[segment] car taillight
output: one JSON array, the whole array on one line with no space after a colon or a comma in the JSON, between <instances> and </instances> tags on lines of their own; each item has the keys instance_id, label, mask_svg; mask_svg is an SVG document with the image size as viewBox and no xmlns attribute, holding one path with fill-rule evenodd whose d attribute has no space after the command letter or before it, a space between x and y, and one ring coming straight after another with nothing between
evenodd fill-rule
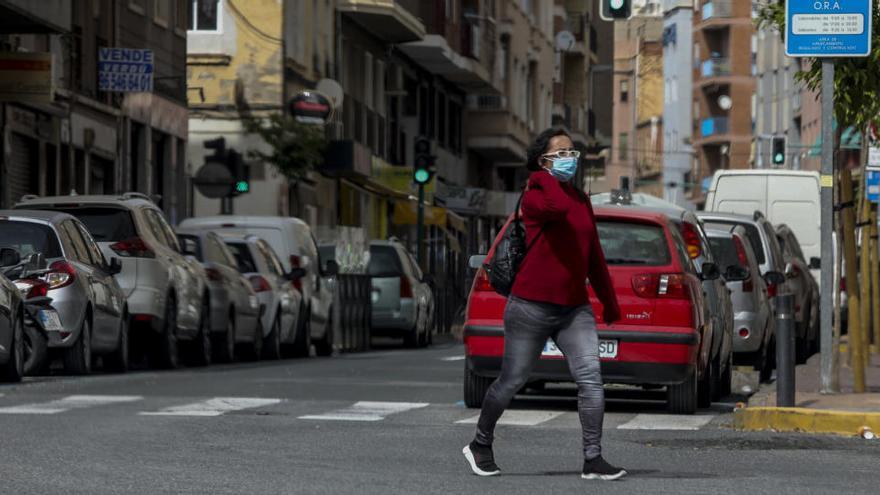
<instances>
[{"instance_id":1,"label":"car taillight","mask_svg":"<svg viewBox=\"0 0 880 495\"><path fill-rule=\"evenodd\" d=\"M701 240L698 232L696 226L688 222L682 222L682 234L686 243L689 256L693 259L699 257L701 254Z\"/></svg>"},{"instance_id":2,"label":"car taillight","mask_svg":"<svg viewBox=\"0 0 880 495\"><path fill-rule=\"evenodd\" d=\"M846 281L845 277L841 277L840 282L840 292L846 292Z\"/></svg>"},{"instance_id":3,"label":"car taillight","mask_svg":"<svg viewBox=\"0 0 880 495\"><path fill-rule=\"evenodd\" d=\"M254 291L259 293L260 292L270 291L271 287L269 283L263 276L259 275L254 275L248 278L250 282Z\"/></svg>"},{"instance_id":4,"label":"car taillight","mask_svg":"<svg viewBox=\"0 0 880 495\"><path fill-rule=\"evenodd\" d=\"M35 279L21 279L14 282L20 293L27 299L47 296L49 288L49 284L43 280Z\"/></svg>"},{"instance_id":5,"label":"car taillight","mask_svg":"<svg viewBox=\"0 0 880 495\"><path fill-rule=\"evenodd\" d=\"M690 291L686 274L676 273L671 274L645 274L632 276L632 287L637 296L648 299L657 298L682 299L690 299Z\"/></svg>"},{"instance_id":6,"label":"car taillight","mask_svg":"<svg viewBox=\"0 0 880 495\"><path fill-rule=\"evenodd\" d=\"M134 237L111 244L110 249L120 256L144 258L154 258L155 254L150 246L142 239L138 237Z\"/></svg>"},{"instance_id":7,"label":"car taillight","mask_svg":"<svg viewBox=\"0 0 880 495\"><path fill-rule=\"evenodd\" d=\"M413 296L412 286L407 276L405 275L400 277L400 298L412 298Z\"/></svg>"},{"instance_id":8,"label":"car taillight","mask_svg":"<svg viewBox=\"0 0 880 495\"><path fill-rule=\"evenodd\" d=\"M474 290L482 292L486 291L490 292L494 290L489 280L487 272L483 269L479 269L476 275L475 279Z\"/></svg>"},{"instance_id":9,"label":"car taillight","mask_svg":"<svg viewBox=\"0 0 880 495\"><path fill-rule=\"evenodd\" d=\"M742 284L742 290L744 293L748 293L753 292L754 288L754 286L751 276L750 278L743 281Z\"/></svg>"},{"instance_id":10,"label":"car taillight","mask_svg":"<svg viewBox=\"0 0 880 495\"><path fill-rule=\"evenodd\" d=\"M214 268L206 268L205 270L207 278L212 281L223 281L223 277L220 271Z\"/></svg>"},{"instance_id":11,"label":"car taillight","mask_svg":"<svg viewBox=\"0 0 880 495\"><path fill-rule=\"evenodd\" d=\"M72 265L65 261L56 261L50 265L49 272L44 275L43 279L48 285L48 289L51 290L62 288L70 285L76 280L76 271Z\"/></svg>"},{"instance_id":12,"label":"car taillight","mask_svg":"<svg viewBox=\"0 0 880 495\"><path fill-rule=\"evenodd\" d=\"M292 268L301 268L301 260L300 256L296 255L290 255L289 259ZM293 280L292 284L296 289L301 291L303 287L302 283L303 277Z\"/></svg>"},{"instance_id":13,"label":"car taillight","mask_svg":"<svg viewBox=\"0 0 880 495\"><path fill-rule=\"evenodd\" d=\"M748 269L750 265L746 253L745 247L740 237L734 235L733 239L738 260L740 265L745 268ZM752 292L754 288L753 279L750 277L742 282L742 291L746 293Z\"/></svg>"},{"instance_id":14,"label":"car taillight","mask_svg":"<svg viewBox=\"0 0 880 495\"><path fill-rule=\"evenodd\" d=\"M776 297L776 296L778 292L778 287L776 284L768 283L767 286L768 297L772 298Z\"/></svg>"}]
</instances>

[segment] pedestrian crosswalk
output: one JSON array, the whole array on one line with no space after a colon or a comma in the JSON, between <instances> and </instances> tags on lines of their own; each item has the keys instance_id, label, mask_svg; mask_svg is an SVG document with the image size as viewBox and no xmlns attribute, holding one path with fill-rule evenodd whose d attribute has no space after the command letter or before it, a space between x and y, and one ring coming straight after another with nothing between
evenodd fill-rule
<instances>
[{"instance_id":1,"label":"pedestrian crosswalk","mask_svg":"<svg viewBox=\"0 0 880 495\"><path fill-rule=\"evenodd\" d=\"M15 399L6 395L0 399L0 415L56 415L87 410L89 414L126 414L144 417L194 419L219 418L237 413L252 417L271 415L289 417L296 421L366 423L392 421L408 424L474 426L479 418L479 411L465 408L462 404L444 403L377 401L318 401L257 397L156 397L132 395L70 395L62 397L48 397L42 400L23 400L18 404L7 404ZM610 413L606 415L606 429L631 430L660 430L677 431L698 430L709 427L717 417L717 413L709 412L691 416L650 413ZM513 408L506 411L498 422L499 426L519 428L580 428L576 410L528 409Z\"/></svg>"}]
</instances>

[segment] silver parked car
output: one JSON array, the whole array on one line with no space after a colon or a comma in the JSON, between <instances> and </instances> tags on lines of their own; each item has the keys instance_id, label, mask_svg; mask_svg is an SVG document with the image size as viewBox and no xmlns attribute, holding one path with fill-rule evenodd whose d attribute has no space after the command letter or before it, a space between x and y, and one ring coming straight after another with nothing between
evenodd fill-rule
<instances>
[{"instance_id":1,"label":"silver parked car","mask_svg":"<svg viewBox=\"0 0 880 495\"><path fill-rule=\"evenodd\" d=\"M209 291L210 321L213 355L220 362L231 362L235 355L236 334L251 335L262 332L260 325L260 304L251 282L238 271L236 260L222 239L214 232L188 229L177 229L183 253L193 257L201 263L205 269ZM264 357L276 359L280 356L280 350L271 340L264 343L262 350ZM252 359L262 357L251 355Z\"/></svg>"},{"instance_id":2,"label":"silver parked car","mask_svg":"<svg viewBox=\"0 0 880 495\"><path fill-rule=\"evenodd\" d=\"M116 371L125 371L128 366L128 310L125 296L114 277L122 269L118 257L108 261L84 225L71 215L48 211L0 210L0 246L16 249L21 254L42 253L49 265L49 271L43 278L49 285L48 296L52 298L52 306L56 311L58 321L47 322L48 345L52 353L59 353L63 360L65 371L74 374L86 374L91 371L93 355L103 355L104 365Z\"/></svg>"},{"instance_id":3,"label":"silver parked car","mask_svg":"<svg viewBox=\"0 0 880 495\"><path fill-rule=\"evenodd\" d=\"M372 335L398 337L402 337L407 347L425 346L431 343L434 330L434 301L433 292L430 286L431 278L423 274L415 260L399 241L393 239L386 241L374 241L370 243L370 258L368 266L368 274L372 276Z\"/></svg>"},{"instance_id":4,"label":"silver parked car","mask_svg":"<svg viewBox=\"0 0 880 495\"><path fill-rule=\"evenodd\" d=\"M735 226L728 230L708 230L707 235L713 252L721 269L731 294L735 328L733 338L734 363L750 365L760 372L762 382L770 379L774 363L775 321L768 294L766 282L762 276L758 262L745 228L741 226Z\"/></svg>"},{"instance_id":5,"label":"silver parked car","mask_svg":"<svg viewBox=\"0 0 880 495\"><path fill-rule=\"evenodd\" d=\"M307 344L308 340L297 335L300 308L302 307L302 293L294 287L293 282L304 276L306 272L301 268L293 268L290 273L285 273L283 266L271 246L261 238L252 235L243 237L237 236L223 236L224 241L235 259L238 270L249 280L257 295L260 305L264 307L262 319L262 338L253 341L255 347L266 341L272 348L277 347L284 356L309 356L310 349L301 347Z\"/></svg>"},{"instance_id":6,"label":"silver parked car","mask_svg":"<svg viewBox=\"0 0 880 495\"><path fill-rule=\"evenodd\" d=\"M176 236L161 211L145 194L127 193L123 195L35 197L29 197L16 205L16 209L35 209L65 212L77 217L88 229L106 257L118 257L122 264L122 271L116 278L126 297L131 318L133 349L149 351L149 357L155 366L174 369L179 363L178 341L189 342L195 356L207 355L205 347L210 345L207 317L207 288L198 261L185 259Z\"/></svg>"}]
</instances>

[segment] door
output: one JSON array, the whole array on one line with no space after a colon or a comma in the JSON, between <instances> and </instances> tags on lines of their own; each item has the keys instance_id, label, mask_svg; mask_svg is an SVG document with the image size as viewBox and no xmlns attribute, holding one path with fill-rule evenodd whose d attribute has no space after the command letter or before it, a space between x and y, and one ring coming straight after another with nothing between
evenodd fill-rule
<instances>
[{"instance_id":1,"label":"door","mask_svg":"<svg viewBox=\"0 0 880 495\"><path fill-rule=\"evenodd\" d=\"M15 308L12 306L16 301L16 297L17 289L3 277L0 277L0 357L4 358L0 362L5 363L12 345L13 339L13 317Z\"/></svg>"},{"instance_id":2,"label":"door","mask_svg":"<svg viewBox=\"0 0 880 495\"><path fill-rule=\"evenodd\" d=\"M178 306L178 326L189 334L194 334L198 329L201 313L201 298L202 284L195 269L191 264L196 262L187 260L181 253L178 239L162 216L159 210L147 207L143 211L153 235L161 245L161 255L164 259L171 278L170 283L174 285Z\"/></svg>"},{"instance_id":3,"label":"door","mask_svg":"<svg viewBox=\"0 0 880 495\"><path fill-rule=\"evenodd\" d=\"M257 242L257 247L260 255L269 272L268 276L272 277L278 289L278 295L281 314L281 329L295 328L296 323L303 295L293 287L293 283L285 278L284 268L280 260L275 252L267 242L261 240ZM292 333L291 338L296 336Z\"/></svg>"},{"instance_id":4,"label":"door","mask_svg":"<svg viewBox=\"0 0 880 495\"><path fill-rule=\"evenodd\" d=\"M99 247L83 224L73 220L72 224L77 229L88 252L91 260L90 270L93 281L93 294L96 313L100 313L100 328L97 328L98 322L96 321L95 335L97 340L96 344L103 349L113 349L118 341L123 306L121 290L112 275L107 271L109 266Z\"/></svg>"},{"instance_id":5,"label":"door","mask_svg":"<svg viewBox=\"0 0 880 495\"><path fill-rule=\"evenodd\" d=\"M73 220L66 220L59 225L63 232L62 236L66 237L71 248L67 254L67 260L75 266L77 278L82 281L81 291L68 290L78 286L75 284L67 289L67 293L84 299L77 301L84 308L88 305L92 306L91 342L92 348L104 348L109 340L107 304L106 299L103 293L99 274L97 274L94 266L95 262L77 225ZM84 312L83 318L87 317Z\"/></svg>"}]
</instances>

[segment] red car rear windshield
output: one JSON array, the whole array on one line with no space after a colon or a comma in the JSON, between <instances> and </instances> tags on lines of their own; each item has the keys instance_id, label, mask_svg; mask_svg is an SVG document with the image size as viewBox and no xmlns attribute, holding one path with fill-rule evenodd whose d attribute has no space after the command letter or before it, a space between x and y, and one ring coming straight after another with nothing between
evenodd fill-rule
<instances>
[{"instance_id":1,"label":"red car rear windshield","mask_svg":"<svg viewBox=\"0 0 880 495\"><path fill-rule=\"evenodd\" d=\"M671 262L671 258L665 233L662 226L635 223L606 221L600 220L597 225L600 241L608 265L649 265L654 266L667 265Z\"/></svg>"}]
</instances>

